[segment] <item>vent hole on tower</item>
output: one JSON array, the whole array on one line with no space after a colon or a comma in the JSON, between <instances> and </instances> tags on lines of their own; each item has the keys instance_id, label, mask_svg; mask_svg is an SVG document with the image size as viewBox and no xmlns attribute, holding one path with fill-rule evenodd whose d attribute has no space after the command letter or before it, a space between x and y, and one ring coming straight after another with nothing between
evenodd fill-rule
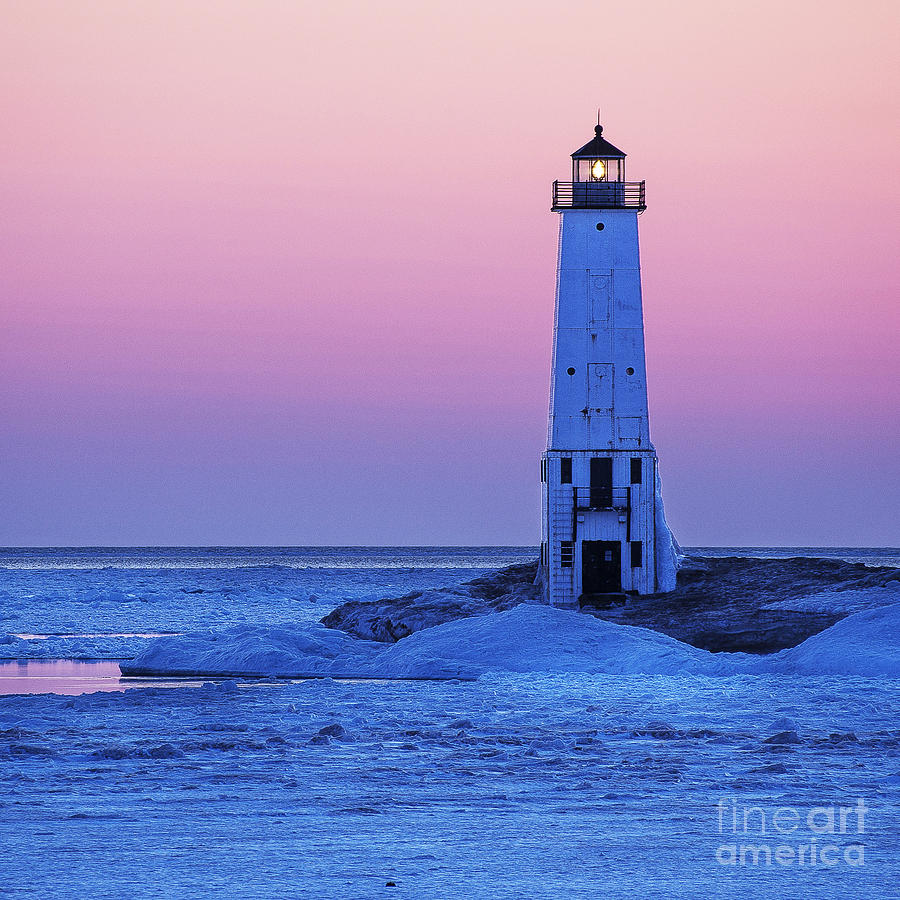
<instances>
[{"instance_id":1,"label":"vent hole on tower","mask_svg":"<svg viewBox=\"0 0 900 900\"><path fill-rule=\"evenodd\" d=\"M596 228L599 232L600 231L604 230L605 226L604 223L600 222L596 224Z\"/></svg>"},{"instance_id":2,"label":"vent hole on tower","mask_svg":"<svg viewBox=\"0 0 900 900\"><path fill-rule=\"evenodd\" d=\"M567 374L572 377L576 372L575 368L570 366L567 370Z\"/></svg>"},{"instance_id":3,"label":"vent hole on tower","mask_svg":"<svg viewBox=\"0 0 900 900\"><path fill-rule=\"evenodd\" d=\"M633 367L627 367L626 370L626 375L630 376L634 374L634 370L635 371Z\"/></svg>"}]
</instances>

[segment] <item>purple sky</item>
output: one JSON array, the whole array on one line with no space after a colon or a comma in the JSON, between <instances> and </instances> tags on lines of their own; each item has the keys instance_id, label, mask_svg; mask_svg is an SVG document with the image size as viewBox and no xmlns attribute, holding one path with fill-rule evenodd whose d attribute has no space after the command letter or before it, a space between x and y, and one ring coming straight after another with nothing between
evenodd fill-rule
<instances>
[{"instance_id":1,"label":"purple sky","mask_svg":"<svg viewBox=\"0 0 900 900\"><path fill-rule=\"evenodd\" d=\"M648 205L641 226L652 435L658 449L670 522L684 545L900 545L898 423L896 2L868 2L861 11L833 2L761 2L741 8L715 2L609 4L481 3L83 2L10 0L0 13L2 143L0 245L0 544L536 544L539 532L539 455L545 441L557 219L548 209L550 181L568 176L568 154L590 138L599 102L609 139L629 153L629 178L647 180Z\"/></svg>"}]
</instances>

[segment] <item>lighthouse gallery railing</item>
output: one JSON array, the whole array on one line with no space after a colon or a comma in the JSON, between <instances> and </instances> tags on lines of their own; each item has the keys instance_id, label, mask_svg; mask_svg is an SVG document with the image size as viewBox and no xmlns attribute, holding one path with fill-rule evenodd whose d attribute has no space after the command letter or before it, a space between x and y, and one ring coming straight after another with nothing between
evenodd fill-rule
<instances>
[{"instance_id":1,"label":"lighthouse gallery railing","mask_svg":"<svg viewBox=\"0 0 900 900\"><path fill-rule=\"evenodd\" d=\"M553 198L552 209L555 211L563 209L634 209L640 211L646 210L645 197L645 182L566 182L554 181L553 186Z\"/></svg>"},{"instance_id":2,"label":"lighthouse gallery railing","mask_svg":"<svg viewBox=\"0 0 900 900\"><path fill-rule=\"evenodd\" d=\"M630 509L631 503L630 489L626 487L622 488L602 487L575 487L573 490L576 510L611 510L625 511Z\"/></svg>"}]
</instances>

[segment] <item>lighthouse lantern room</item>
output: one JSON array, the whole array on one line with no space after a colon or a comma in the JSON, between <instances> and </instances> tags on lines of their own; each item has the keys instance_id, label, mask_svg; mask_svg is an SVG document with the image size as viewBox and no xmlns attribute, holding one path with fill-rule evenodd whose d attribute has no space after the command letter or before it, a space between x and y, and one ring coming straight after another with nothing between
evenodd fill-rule
<instances>
[{"instance_id":1,"label":"lighthouse lantern room","mask_svg":"<svg viewBox=\"0 0 900 900\"><path fill-rule=\"evenodd\" d=\"M673 589L675 578L674 543L665 520L659 486L657 458L649 432L637 217L645 208L644 182L625 181L625 154L606 140L599 124L591 141L572 154L572 182L554 182L552 209L561 215L547 451L542 456L542 522L541 575L548 602L573 609L584 603L601 602L630 593L644 594Z\"/></svg>"}]
</instances>

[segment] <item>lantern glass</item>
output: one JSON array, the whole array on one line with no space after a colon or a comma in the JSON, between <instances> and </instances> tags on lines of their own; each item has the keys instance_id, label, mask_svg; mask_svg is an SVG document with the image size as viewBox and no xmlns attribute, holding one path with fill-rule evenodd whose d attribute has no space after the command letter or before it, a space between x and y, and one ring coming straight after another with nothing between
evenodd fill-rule
<instances>
[{"instance_id":1,"label":"lantern glass","mask_svg":"<svg viewBox=\"0 0 900 900\"><path fill-rule=\"evenodd\" d=\"M586 158L574 160L573 172L575 181L586 182L617 182L624 181L624 160L617 158Z\"/></svg>"}]
</instances>

